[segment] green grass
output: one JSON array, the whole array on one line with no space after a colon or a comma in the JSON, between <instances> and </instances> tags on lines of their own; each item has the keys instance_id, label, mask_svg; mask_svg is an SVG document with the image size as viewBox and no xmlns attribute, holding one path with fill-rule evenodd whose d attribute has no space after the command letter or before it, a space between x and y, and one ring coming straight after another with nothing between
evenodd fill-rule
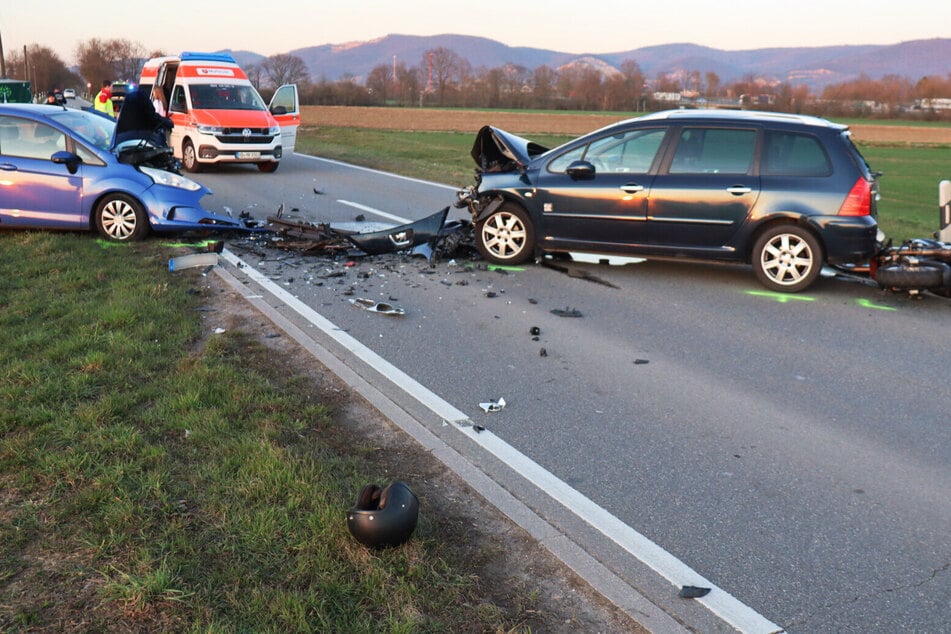
<instances>
[{"instance_id":1,"label":"green grass","mask_svg":"<svg viewBox=\"0 0 951 634\"><path fill-rule=\"evenodd\" d=\"M931 237L939 228L938 187L941 180L951 179L951 164L948 160L950 148L943 146L913 147L899 146L876 146L862 145L860 149L872 168L883 173L879 181L882 198L879 203L879 224L886 235L899 242L909 238Z\"/></svg>"},{"instance_id":2,"label":"green grass","mask_svg":"<svg viewBox=\"0 0 951 634\"><path fill-rule=\"evenodd\" d=\"M372 129L322 127L318 129L302 128L299 134L297 151L460 187L472 184L475 164L469 154L475 137L469 133L445 132L413 132ZM938 182L951 178L947 146L925 146L867 145L859 147L873 169L885 173L880 182L879 223L886 235L897 241L915 237L930 237L938 228ZM558 135L532 135L532 140L549 147L554 147L574 137Z\"/></svg>"},{"instance_id":3,"label":"green grass","mask_svg":"<svg viewBox=\"0 0 951 634\"><path fill-rule=\"evenodd\" d=\"M501 631L516 627L524 616L491 604L464 556L468 526L455 529L422 512L416 535L404 546L376 553L357 544L348 533L344 517L364 483L387 481L385 466L358 451L343 451L334 408L339 396L323 394L239 331L208 336L206 285L198 270L168 273L168 258L180 253L155 241L111 247L89 235L4 231L0 235L0 330L5 334L0 361L0 630L259 632L298 631L355 632Z\"/></svg>"}]
</instances>

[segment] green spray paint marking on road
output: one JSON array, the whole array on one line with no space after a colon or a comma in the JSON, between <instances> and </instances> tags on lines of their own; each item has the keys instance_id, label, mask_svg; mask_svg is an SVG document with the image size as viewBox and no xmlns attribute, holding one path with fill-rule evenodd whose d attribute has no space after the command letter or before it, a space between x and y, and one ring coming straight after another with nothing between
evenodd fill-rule
<instances>
[{"instance_id":1,"label":"green spray paint marking on road","mask_svg":"<svg viewBox=\"0 0 951 634\"><path fill-rule=\"evenodd\" d=\"M787 303L792 300L801 301L817 301L812 297L766 291L754 291L746 291L747 294L759 297L763 297L771 299L780 303Z\"/></svg>"},{"instance_id":2,"label":"green spray paint marking on road","mask_svg":"<svg viewBox=\"0 0 951 634\"><path fill-rule=\"evenodd\" d=\"M893 311L899 310L895 307L874 304L871 300L865 299L856 299L856 304L862 307L867 308L880 310Z\"/></svg>"}]
</instances>

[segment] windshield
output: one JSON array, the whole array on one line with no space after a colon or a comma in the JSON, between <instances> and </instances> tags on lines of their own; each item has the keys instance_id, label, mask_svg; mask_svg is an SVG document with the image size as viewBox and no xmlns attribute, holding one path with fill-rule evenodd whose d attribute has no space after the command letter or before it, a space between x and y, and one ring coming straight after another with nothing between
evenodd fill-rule
<instances>
[{"instance_id":1,"label":"windshield","mask_svg":"<svg viewBox=\"0 0 951 634\"><path fill-rule=\"evenodd\" d=\"M109 150L115 126L115 119L80 110L66 108L61 111L50 114L50 118L72 131L75 136L89 145L105 151Z\"/></svg>"},{"instance_id":2,"label":"windshield","mask_svg":"<svg viewBox=\"0 0 951 634\"><path fill-rule=\"evenodd\" d=\"M189 93L193 108L212 110L266 110L264 103L252 86L248 85L222 84L189 85Z\"/></svg>"}]
</instances>

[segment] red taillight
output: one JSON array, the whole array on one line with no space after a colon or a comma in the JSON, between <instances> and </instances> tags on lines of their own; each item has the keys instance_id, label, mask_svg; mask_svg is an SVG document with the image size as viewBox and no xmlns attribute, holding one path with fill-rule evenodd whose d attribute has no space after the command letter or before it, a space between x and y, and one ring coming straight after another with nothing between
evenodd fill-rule
<instances>
[{"instance_id":1,"label":"red taillight","mask_svg":"<svg viewBox=\"0 0 951 634\"><path fill-rule=\"evenodd\" d=\"M860 177L856 182L838 211L838 215L843 216L865 216L871 214L871 185L864 177Z\"/></svg>"}]
</instances>

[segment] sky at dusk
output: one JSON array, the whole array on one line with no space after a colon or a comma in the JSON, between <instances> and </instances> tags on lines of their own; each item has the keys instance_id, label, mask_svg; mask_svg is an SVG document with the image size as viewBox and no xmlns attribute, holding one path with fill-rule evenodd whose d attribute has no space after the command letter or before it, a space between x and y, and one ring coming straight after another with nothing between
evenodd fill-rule
<instances>
[{"instance_id":1,"label":"sky at dusk","mask_svg":"<svg viewBox=\"0 0 951 634\"><path fill-rule=\"evenodd\" d=\"M458 34L488 37L508 45L556 50L571 53L614 53L657 44L692 43L727 50L855 44L894 44L908 40L951 37L951 5L945 1L923 0L886 1L802 0L796 3L738 0L727 2L688 0L637 3L629 0L524 0L520 2L489 0L460 2L421 0L278 1L261 3L220 0L143 2L102 0L89 3L72 0L1 0L0 5L0 35L5 53L22 52L24 45L37 44L51 48L68 64L74 64L76 45L92 38L121 38L140 43L149 52L177 53L183 50L248 50L268 56L310 46L372 40L393 33L412 35Z\"/></svg>"}]
</instances>

